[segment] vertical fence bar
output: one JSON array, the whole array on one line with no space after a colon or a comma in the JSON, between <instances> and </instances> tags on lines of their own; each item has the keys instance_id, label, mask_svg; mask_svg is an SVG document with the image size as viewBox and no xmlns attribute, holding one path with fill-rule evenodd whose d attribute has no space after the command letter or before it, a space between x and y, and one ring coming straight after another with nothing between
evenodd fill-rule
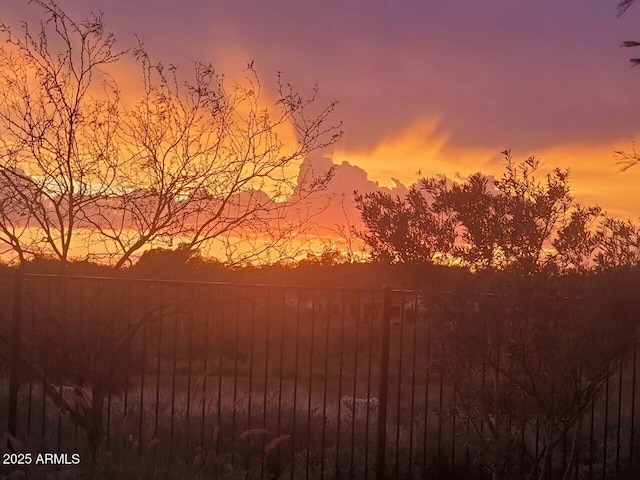
<instances>
[{"instance_id":1,"label":"vertical fence bar","mask_svg":"<svg viewBox=\"0 0 640 480\"><path fill-rule=\"evenodd\" d=\"M636 377L637 355L637 348L638 347L634 348L633 361L632 371L631 400L631 412L630 429L629 452L629 469L631 473L634 473L635 464L634 459L634 444L635 422L635 412L636 390Z\"/></svg>"},{"instance_id":2,"label":"vertical fence bar","mask_svg":"<svg viewBox=\"0 0 640 480\"><path fill-rule=\"evenodd\" d=\"M155 402L154 421L153 442L157 438L159 438L159 433L158 429L159 425L160 390L161 377L162 373L163 343L163 322L160 318L157 323L157 333L158 341L157 339L156 368L156 383ZM163 294L160 298L164 298ZM159 287L164 289L164 286ZM163 290L161 293L164 294Z\"/></svg>"},{"instance_id":3,"label":"vertical fence bar","mask_svg":"<svg viewBox=\"0 0 640 480\"><path fill-rule=\"evenodd\" d=\"M574 479L577 480L580 478L579 473L581 461L580 462L581 446L582 440L581 436L585 413L583 412L577 426L577 436L575 444L575 451L573 456L574 468ZM582 385L582 367L579 367L578 372L578 385Z\"/></svg>"},{"instance_id":4,"label":"vertical fence bar","mask_svg":"<svg viewBox=\"0 0 640 480\"><path fill-rule=\"evenodd\" d=\"M589 445L589 466L588 479L593 480L594 476L594 468L593 470L594 462L594 431L595 409L595 403L596 399L595 398L591 401L590 422Z\"/></svg>"},{"instance_id":5,"label":"vertical fence bar","mask_svg":"<svg viewBox=\"0 0 640 480\"><path fill-rule=\"evenodd\" d=\"M211 287L207 286L206 288L204 322L204 329L203 340L204 344L203 359L202 389L201 412L200 437L200 451L203 464L206 457L205 452L205 426L207 413L207 380L210 373L208 369L209 350L210 332L209 332L211 320Z\"/></svg>"},{"instance_id":6,"label":"vertical fence bar","mask_svg":"<svg viewBox=\"0 0 640 480\"><path fill-rule=\"evenodd\" d=\"M253 390L253 376L254 354L255 322L256 289L254 285L250 289L250 327L249 350L248 390L247 423L247 430L251 429ZM251 464L251 449L247 447L246 454L246 478L249 478L249 472ZM295 420L294 422L294 429L295 427Z\"/></svg>"},{"instance_id":7,"label":"vertical fence bar","mask_svg":"<svg viewBox=\"0 0 640 480\"><path fill-rule=\"evenodd\" d=\"M60 324L60 341L62 345L62 352L66 352L67 346L67 329L69 325L69 322L67 318L68 312L67 298L68 296L68 279L63 273L61 278L62 282L62 311L59 326ZM60 453L61 449L63 422L62 415L62 409L58 409L57 433L56 452ZM58 389L59 396L63 397L63 382L60 382ZM47 310L51 312L51 305L47 305Z\"/></svg>"},{"instance_id":8,"label":"vertical fence bar","mask_svg":"<svg viewBox=\"0 0 640 480\"><path fill-rule=\"evenodd\" d=\"M85 280L79 280L77 286L79 298L79 317L73 320L79 323L76 325L78 337L73 339L70 343L71 345L75 345L81 349L84 348L84 323L82 320L82 316L84 312L85 297L84 290ZM91 375L89 379L91 385L95 387L95 374L94 370L95 362L95 355L90 355L89 363L93 365L86 365L91 372ZM73 432L73 445L74 451L77 451L78 431L78 424L74 421ZM79 410L79 400L77 397L74 402L74 409L77 414ZM87 330L87 345L91 345L91 334L88 327ZM97 318L95 318L93 323L97 322ZM95 352L95 347L93 351Z\"/></svg>"},{"instance_id":9,"label":"vertical fence bar","mask_svg":"<svg viewBox=\"0 0 640 480\"><path fill-rule=\"evenodd\" d=\"M330 308L331 306L331 295L329 291L327 291L327 304L326 327L325 350L324 381L322 417L321 457L320 466L320 479L324 480L325 451L326 429L327 396L328 384L329 354L329 349L330 345L329 341L331 321L330 322L331 314Z\"/></svg>"},{"instance_id":10,"label":"vertical fence bar","mask_svg":"<svg viewBox=\"0 0 640 480\"><path fill-rule=\"evenodd\" d=\"M233 399L232 408L231 449L231 465L235 467L235 446L237 422L236 421L237 416L238 388L239 345L240 343L240 299L242 292L242 287L239 286L234 289L235 291L235 301L233 306L234 310L234 328L233 353L234 360L233 367Z\"/></svg>"},{"instance_id":11,"label":"vertical fence bar","mask_svg":"<svg viewBox=\"0 0 640 480\"><path fill-rule=\"evenodd\" d=\"M99 346L98 337L105 332L105 318L100 303L104 289L103 284L100 280L97 284L97 290L93 296L94 302L92 308L96 313L94 320L87 328L87 333L90 337L90 341L86 344L92 346L94 352L91 356L91 378L90 382L93 387L92 398L90 402L91 408L96 408L94 413L100 424L99 428L103 430L104 400L104 390L94 388L98 379ZM80 316L78 320L81 324L84 323L84 308L81 302L80 309ZM83 279L80 284L81 294L81 298L84 298L84 288L85 282L91 282ZM95 462L96 449L92 448L92 458ZM78 441L76 432L74 442ZM95 400L96 396L99 400Z\"/></svg>"},{"instance_id":12,"label":"vertical fence bar","mask_svg":"<svg viewBox=\"0 0 640 480\"><path fill-rule=\"evenodd\" d=\"M379 403L377 425L377 450L376 473L376 480L383 480L385 477L386 435L387 410L388 396L389 358L390 344L389 345L390 325L391 289L387 286L384 290L383 317L382 328L382 341L380 371L379 396Z\"/></svg>"},{"instance_id":13,"label":"vertical fence bar","mask_svg":"<svg viewBox=\"0 0 640 480\"><path fill-rule=\"evenodd\" d=\"M128 333L126 337L125 368L124 376L125 380L123 406L123 422L127 417L128 410L129 390L131 346L132 329L131 331L132 323L132 298L133 284L127 281L126 286L128 282L128 288L126 289L128 293L127 300L126 330Z\"/></svg>"},{"instance_id":14,"label":"vertical fence bar","mask_svg":"<svg viewBox=\"0 0 640 480\"><path fill-rule=\"evenodd\" d=\"M439 374L439 383L438 406L438 417L437 440L437 461L438 471L440 472L444 464L442 453L443 427L443 420L444 416L443 405L444 373L443 375L442 367L440 367Z\"/></svg>"},{"instance_id":15,"label":"vertical fence bar","mask_svg":"<svg viewBox=\"0 0 640 480\"><path fill-rule=\"evenodd\" d=\"M567 436L569 432L565 431L562 441L562 471L565 472L567 463ZM568 399L568 391L566 386L565 386L563 407L565 411L567 411Z\"/></svg>"},{"instance_id":16,"label":"vertical fence bar","mask_svg":"<svg viewBox=\"0 0 640 480\"><path fill-rule=\"evenodd\" d=\"M300 338L300 301L301 291L297 289L296 294L295 314L296 316L295 339L294 368L293 402L292 423L291 437L292 441L291 468L291 479L294 480L295 474L295 466L296 430L296 423L298 400L298 386Z\"/></svg>"},{"instance_id":17,"label":"vertical fence bar","mask_svg":"<svg viewBox=\"0 0 640 480\"><path fill-rule=\"evenodd\" d=\"M106 448L109 449L110 445L111 411L112 413L112 393L114 381L113 380L113 359L116 352L115 347L112 351L113 355L109 355L107 376L108 384L107 411L106 428ZM118 285L117 280L113 280L109 283L111 288L111 300L109 326L109 339L115 339L115 326L114 328L115 320L116 290L116 286Z\"/></svg>"},{"instance_id":18,"label":"vertical fence bar","mask_svg":"<svg viewBox=\"0 0 640 480\"><path fill-rule=\"evenodd\" d=\"M309 480L310 470L311 429L311 404L312 400L311 396L312 392L313 370L314 346L314 340L316 313L316 297L315 290L313 290L312 295L311 327L310 337L309 366L308 392L307 411L307 438L306 461L306 467L305 476L306 480Z\"/></svg>"},{"instance_id":19,"label":"vertical fence bar","mask_svg":"<svg viewBox=\"0 0 640 480\"><path fill-rule=\"evenodd\" d=\"M218 351L218 381L216 413L216 417L217 421L215 439L215 453L217 457L220 453L220 437L222 434L222 399L223 377L223 352L225 341L225 306L224 302L225 294L224 286L217 290L217 302L221 302L217 306L219 322Z\"/></svg>"},{"instance_id":20,"label":"vertical fence bar","mask_svg":"<svg viewBox=\"0 0 640 480\"><path fill-rule=\"evenodd\" d=\"M416 362L417 340L417 330L419 314L418 313L418 292L414 292L414 299L413 303L414 311L414 317L412 349L411 383L410 421L409 443L408 476L410 479L412 474L413 454L414 424L415 393L416 377Z\"/></svg>"},{"instance_id":21,"label":"vertical fence bar","mask_svg":"<svg viewBox=\"0 0 640 480\"><path fill-rule=\"evenodd\" d=\"M340 478L340 445L341 423L342 386L343 376L344 344L345 311L345 292L343 289L341 297L340 331L339 364L338 393L338 398L336 420L336 443L335 466L335 477L336 479ZM359 322L359 311L355 321ZM366 456L365 458L365 473L366 471Z\"/></svg>"},{"instance_id":22,"label":"vertical fence bar","mask_svg":"<svg viewBox=\"0 0 640 480\"><path fill-rule=\"evenodd\" d=\"M604 423L603 457L602 472L602 479L605 480L607 479L607 458L608 436L608 424L609 402L609 393L610 367L610 363L607 366L607 374L605 386L605 400Z\"/></svg>"},{"instance_id":23,"label":"vertical fence bar","mask_svg":"<svg viewBox=\"0 0 640 480\"><path fill-rule=\"evenodd\" d=\"M622 405L622 400L623 368L622 360L618 365L619 370L618 381L618 401L617 424L616 453L615 468L615 478L618 479L620 472L620 461L621 439L621 431L622 427L621 423Z\"/></svg>"},{"instance_id":24,"label":"vertical fence bar","mask_svg":"<svg viewBox=\"0 0 640 480\"><path fill-rule=\"evenodd\" d=\"M281 292L281 317L280 340L279 376L278 391L278 407L277 426L276 430L278 439L281 437L282 421L282 396L283 388L284 366L284 355L285 343L284 339L285 335L285 324L287 307L286 303L287 289L283 288ZM280 465L281 461L281 452L279 448L276 448L277 464Z\"/></svg>"},{"instance_id":25,"label":"vertical fence bar","mask_svg":"<svg viewBox=\"0 0 640 480\"><path fill-rule=\"evenodd\" d=\"M67 285L65 276L60 279L62 284L61 287L61 308L63 312L59 322L58 321L54 328L54 335L56 335L57 339L63 347L62 351L66 350L64 344L66 343L64 326L66 314L65 315L64 310L66 303L66 291ZM59 448L61 439L61 410L57 408L57 421L55 425L56 437L56 452L59 452ZM56 319L52 312L52 306L49 302L46 307L46 311L48 312L47 319L48 321ZM59 387L57 387L59 396L63 396L62 387L62 382ZM56 358L55 349L52 349L53 357L54 361ZM50 297L49 300L50 302L55 300ZM52 376L55 377L55 370ZM52 283L49 278L48 283Z\"/></svg>"},{"instance_id":26,"label":"vertical fence bar","mask_svg":"<svg viewBox=\"0 0 640 480\"><path fill-rule=\"evenodd\" d=\"M536 418L535 448L535 457L536 465L535 469L536 471L535 476L539 475L538 474L538 469L537 464L539 453L539 420L540 419ZM484 360L481 367L481 391L484 392L486 387L486 368L487 364ZM480 421L480 433L483 438L484 432L485 420Z\"/></svg>"},{"instance_id":27,"label":"vertical fence bar","mask_svg":"<svg viewBox=\"0 0 640 480\"><path fill-rule=\"evenodd\" d=\"M398 357L398 379L397 398L396 421L396 437L395 460L395 477L399 479L400 465L400 437L401 415L402 382L402 373L403 367L402 358L405 315L405 292L403 291L400 296L401 305L400 306L400 319L399 334Z\"/></svg>"},{"instance_id":28,"label":"vertical fence bar","mask_svg":"<svg viewBox=\"0 0 640 480\"><path fill-rule=\"evenodd\" d=\"M455 479L455 472L456 440L456 429L457 407L457 398L456 396L457 386L454 382L453 392L453 396L452 421L451 456L451 467L450 465L451 473L451 477Z\"/></svg>"},{"instance_id":29,"label":"vertical fence bar","mask_svg":"<svg viewBox=\"0 0 640 480\"><path fill-rule=\"evenodd\" d=\"M188 304L188 316L187 320L188 326L188 341L187 380L187 385L186 389L187 395L186 401L185 424L185 462L187 460L191 444L190 430L191 422L191 401L192 395L191 391L192 385L193 357L194 325L194 304L195 300L193 294L193 289L187 290Z\"/></svg>"},{"instance_id":30,"label":"vertical fence bar","mask_svg":"<svg viewBox=\"0 0 640 480\"><path fill-rule=\"evenodd\" d=\"M374 339L374 327L375 317L374 312L376 295L371 291L370 296L369 329L369 354L367 370L367 396L368 402L366 414L365 429L365 436L366 440L365 445L364 459L365 471L365 478L368 478L369 452L369 432L371 404L370 402L371 396L372 364ZM358 322L359 318L360 313L358 313Z\"/></svg>"},{"instance_id":31,"label":"vertical fence bar","mask_svg":"<svg viewBox=\"0 0 640 480\"><path fill-rule=\"evenodd\" d=\"M46 431L46 415L47 405L45 391L46 386L48 383L48 370L47 366L49 363L49 345L45 344L43 351L43 371L42 386L42 410L41 438L44 442ZM51 297L51 286L50 282L46 282L46 305L50 305ZM45 322L43 330L48 338L51 336L51 322ZM34 278L32 282L36 282Z\"/></svg>"},{"instance_id":32,"label":"vertical fence bar","mask_svg":"<svg viewBox=\"0 0 640 480\"><path fill-rule=\"evenodd\" d=\"M11 329L11 356L9 390L8 421L8 430L11 436L17 437L17 406L18 384L18 374L19 366L21 325L22 321L22 293L23 275L20 271L15 274L14 281L13 311ZM13 449L10 443L9 448Z\"/></svg>"},{"instance_id":33,"label":"vertical fence bar","mask_svg":"<svg viewBox=\"0 0 640 480\"><path fill-rule=\"evenodd\" d=\"M430 364L429 366L430 359L431 337L431 323L430 319L426 319L426 344L425 377L425 391L424 414L425 415L422 435L423 439L422 472L423 475L426 475L427 465L427 454L428 426L429 400ZM430 305L433 313L434 307L433 297L431 297L431 303Z\"/></svg>"},{"instance_id":34,"label":"vertical fence bar","mask_svg":"<svg viewBox=\"0 0 640 480\"><path fill-rule=\"evenodd\" d=\"M32 417L33 385L33 381L32 376L29 376L28 385L28 403L27 426L27 438L31 438ZM30 317L30 330L29 353L29 363L33 365L34 363L34 341L35 337L34 314L33 308L31 305L29 319ZM27 294L27 298L34 299L34 293L33 282L29 282L31 292Z\"/></svg>"},{"instance_id":35,"label":"vertical fence bar","mask_svg":"<svg viewBox=\"0 0 640 480\"><path fill-rule=\"evenodd\" d=\"M138 453L142 454L143 448L143 431L144 409L144 394L146 367L147 330L148 318L148 284L144 284L143 291L143 305L142 326L142 344L141 351L140 374L139 410L138 441Z\"/></svg>"},{"instance_id":36,"label":"vertical fence bar","mask_svg":"<svg viewBox=\"0 0 640 480\"><path fill-rule=\"evenodd\" d=\"M349 474L350 478L354 478L354 472L353 472L355 460L355 442L356 430L355 426L357 413L356 410L357 386L358 378L358 368L359 346L360 341L359 332L359 322L355 322L355 335L354 342L355 346L354 353L353 378L352 400L351 411L352 409L351 424L351 436L350 455ZM356 307L359 311L361 303L360 294L358 291L356 299Z\"/></svg>"},{"instance_id":37,"label":"vertical fence bar","mask_svg":"<svg viewBox=\"0 0 640 480\"><path fill-rule=\"evenodd\" d=\"M265 353L264 376L263 407L262 429L267 430L267 415L268 403L267 405L268 393L269 365L269 350L271 315L271 288L267 286L266 291L267 298L266 303L265 327L266 327L264 341L265 339ZM262 448L260 478L264 479L266 460L265 448L266 446L266 438L263 434L262 443Z\"/></svg>"},{"instance_id":38,"label":"vertical fence bar","mask_svg":"<svg viewBox=\"0 0 640 480\"><path fill-rule=\"evenodd\" d=\"M178 310L177 308L173 315L173 344L172 361L171 406L170 433L169 465L172 465L174 448L175 424L176 400L176 382L177 372L178 350L178 329L179 319ZM176 306L180 304L180 286L176 284L174 292L174 301Z\"/></svg>"}]
</instances>

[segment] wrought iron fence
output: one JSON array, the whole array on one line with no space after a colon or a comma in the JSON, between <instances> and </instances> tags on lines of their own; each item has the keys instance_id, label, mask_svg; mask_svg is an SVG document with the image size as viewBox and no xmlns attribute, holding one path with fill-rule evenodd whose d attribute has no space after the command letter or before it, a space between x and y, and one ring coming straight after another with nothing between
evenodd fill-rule
<instances>
[{"instance_id":1,"label":"wrought iron fence","mask_svg":"<svg viewBox=\"0 0 640 480\"><path fill-rule=\"evenodd\" d=\"M319 288L18 274L1 278L0 309L5 341L0 381L0 414L12 451L80 454L82 468L100 469L113 479L132 471L147 472L154 478L190 477L301 478L489 478L493 468L473 415L483 416L443 358L443 345L435 345L433 314L456 299L410 291ZM639 460L636 380L637 352L636 348L617 362L604 379L603 388L585 410L584 420L565 431L550 466L570 478L637 478ZM540 424L515 410L507 426L517 460L508 466L514 478L537 478L540 473ZM493 380L489 362L477 378L482 389ZM480 419L480 430L487 429L492 420Z\"/></svg>"}]
</instances>

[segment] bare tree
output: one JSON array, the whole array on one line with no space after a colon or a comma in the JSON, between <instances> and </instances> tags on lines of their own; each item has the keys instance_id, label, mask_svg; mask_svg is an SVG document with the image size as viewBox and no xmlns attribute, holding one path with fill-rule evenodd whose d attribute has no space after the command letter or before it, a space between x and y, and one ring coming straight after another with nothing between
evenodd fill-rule
<instances>
[{"instance_id":1,"label":"bare tree","mask_svg":"<svg viewBox=\"0 0 640 480\"><path fill-rule=\"evenodd\" d=\"M114 37L105 31L102 19L98 14L82 22L73 21L53 2L33 0L44 12L44 20L36 33L25 23L20 34L15 33L5 24L0 25L7 41L0 48L0 182L2 189L0 205L0 240L11 248L21 261L32 255L52 256L66 262L69 258L73 242L81 233L80 222L96 204L98 198L112 187L118 167L118 155L115 142L118 113L118 91L114 81L103 69L120 58L124 52L116 50Z\"/></svg>"},{"instance_id":2,"label":"bare tree","mask_svg":"<svg viewBox=\"0 0 640 480\"><path fill-rule=\"evenodd\" d=\"M329 122L336 103L317 108L317 88L305 99L279 78L275 104L268 104L254 69L247 68L245 82L228 82L207 63L195 63L191 79L182 80L177 69L152 63L142 45L131 51L141 67L144 90L141 99L132 106L122 106L116 81L107 70L127 53L115 49L115 38L106 32L101 15L78 23L66 15L52 0L34 0L45 18L36 34L24 23L19 37L6 25L1 26L7 42L0 49L0 240L22 262L37 256L53 257L65 263L77 256L107 260L117 268L132 262L135 255L150 247L181 247L181 252L209 249L218 241L231 261L249 261L269 252L288 253L288 245L313 215L309 202L330 181L332 170L317 177L298 173L299 165L309 153L335 143L341 136L340 127ZM84 351L71 341L60 348L60 384L70 380L69 368L76 364L85 369L87 351L96 362L99 357L112 358L136 330L128 329L110 337L103 335ZM84 428L96 449L102 438L102 413L107 385L99 378L83 378L92 401L71 416L76 425ZM60 338L71 315L66 309L61 322L49 317L46 337ZM44 392L66 413L73 410L55 390L61 391L49 379ZM41 378L42 365L32 359L22 359L30 376ZM162 319L163 311L154 316L141 316L138 326ZM97 301L97 290L80 301ZM43 349L38 345L28 346L38 354Z\"/></svg>"},{"instance_id":3,"label":"bare tree","mask_svg":"<svg viewBox=\"0 0 640 480\"><path fill-rule=\"evenodd\" d=\"M37 36L24 24L22 37L16 37L6 25L7 46L0 50L0 92L6 99L0 108L0 152L2 184L0 240L16 253L20 262L32 256L51 256L65 262L73 255L106 260L117 268L130 263L145 249L152 247L222 250L230 261L248 261L270 252L282 255L313 214L308 199L326 187L333 171L312 179L297 173L299 165L310 152L331 145L341 137L340 127L329 122L336 103L317 108L317 86L306 99L278 77L276 102L269 103L254 69L250 66L243 81L228 82L208 63L196 62L191 76L182 77L177 68L152 62L142 44L131 51L141 68L143 90L141 98L131 106L121 106L116 81L105 70L125 54L115 50L115 38L106 32L100 15L83 22L74 22L53 1L37 0L45 19Z\"/></svg>"},{"instance_id":4,"label":"bare tree","mask_svg":"<svg viewBox=\"0 0 640 480\"><path fill-rule=\"evenodd\" d=\"M621 170L625 171L632 167L636 165L640 162L640 153L636 149L635 143L632 143L631 150L619 150L614 152L614 157Z\"/></svg>"},{"instance_id":5,"label":"bare tree","mask_svg":"<svg viewBox=\"0 0 640 480\"><path fill-rule=\"evenodd\" d=\"M273 108L264 108L260 83L254 70L248 66L245 83L233 82L229 86L210 64L195 63L193 81L180 81L177 68L152 63L142 46L135 53L142 66L145 91L142 100L124 114L121 142L126 150L126 174L118 182L119 190L108 197L104 196L98 214L90 219L100 240L110 239L117 268L129 262L135 254L148 245L171 246L178 243L190 249L210 249L214 242L221 243L229 259L255 258L269 249L281 247L309 218L289 215L292 209L325 187L331 172L317 178L299 178L294 168L312 151L335 142L341 136L336 126L327 123L335 104L328 106L312 117L306 113L316 99L317 89L308 100L303 98L278 81L278 100ZM297 145L285 145L281 130L294 126L297 136Z\"/></svg>"}]
</instances>

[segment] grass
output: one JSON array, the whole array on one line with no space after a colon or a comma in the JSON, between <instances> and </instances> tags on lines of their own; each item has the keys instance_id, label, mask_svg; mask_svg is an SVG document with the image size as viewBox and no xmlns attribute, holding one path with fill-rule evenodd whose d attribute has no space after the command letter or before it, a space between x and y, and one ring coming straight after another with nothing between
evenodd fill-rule
<instances>
[{"instance_id":1,"label":"grass","mask_svg":"<svg viewBox=\"0 0 640 480\"><path fill-rule=\"evenodd\" d=\"M239 478L356 478L372 477L375 469L377 406L373 403L344 401L337 397L328 398L326 406L317 400L315 389L311 399L303 388L282 395L276 389L265 392L237 393L235 403L231 394L232 382L222 382L221 403L218 407L218 391L214 389L204 395L177 393L172 403L171 391L163 391L156 402L155 391L140 395L140 390L135 388L128 392L126 409L123 395L112 397L109 419L109 435L102 450L94 454L86 448L84 432L76 428L67 417L60 418L60 452L81 453L81 466L60 468L31 466L23 470L29 478L44 478L55 473L61 478L121 478L125 479L212 478L230 479ZM22 387L19 397L19 443L16 450L33 453L58 450L58 413L48 399L42 416L42 389L35 385L31 389L31 403L28 386ZM404 479L421 475L423 447L419 440L420 415L416 415L412 441L409 436L410 425L401 425L399 437L401 467L399 471ZM387 467L391 475L395 475L396 426L391 414L387 434ZM3 380L0 389L0 411L6 411L8 391ZM435 457L437 444L431 434L427 446L430 457ZM412 446L412 473L407 470L410 442ZM318 395L324 396L324 385L318 382ZM436 462L429 460L425 465L432 470ZM7 476L11 469L4 468L0 473ZM31 404L31 420L26 419Z\"/></svg>"},{"instance_id":2,"label":"grass","mask_svg":"<svg viewBox=\"0 0 640 480\"><path fill-rule=\"evenodd\" d=\"M57 411L49 400L44 402L40 385L23 385L19 393L18 451L81 453L81 466L57 467L28 466L22 470L28 478L168 479L182 478L207 479L309 478L313 479L350 478L374 478L376 463L376 437L378 405L366 402L367 384L355 384L356 402L342 397L352 397L354 385L348 382L338 385L327 382L326 399L324 378L313 379L311 396L306 382L300 382L296 391L289 382L283 382L282 394L277 387L279 379L273 379L266 391L256 384L251 394L246 390L247 382L234 382L232 378L209 377L204 392L202 381L194 379L190 393L177 387L174 395L170 383L162 380L158 391L155 377L145 378L145 393L135 384L125 394L113 395L105 408L104 422L108 422L109 433L101 450L94 453L87 448L85 434ZM414 392L406 385L391 385L387 416L386 463L388 478L458 478L463 479L488 478L482 454L468 430L462 412L452 410L450 389L444 385L441 404L438 378L431 379L428 403L425 407L424 384ZM605 461L603 403L601 398L595 407L593 452L589 451L590 422L585 419L578 465L578 479L592 472L600 479L605 465L610 477L615 475L618 455L618 475L623 479L629 462L629 412L623 411L621 417L621 443L617 444L617 404L610 398ZM0 412L6 412L8 403L8 381L0 377ZM556 470L561 471L561 450L556 453ZM12 468L0 467L0 476L12 474ZM635 451L640 452L640 435L635 436ZM532 441L533 430L531 424L527 428L527 439ZM64 387L65 395L72 396L72 389ZM450 455L455 448L454 462Z\"/></svg>"}]
</instances>

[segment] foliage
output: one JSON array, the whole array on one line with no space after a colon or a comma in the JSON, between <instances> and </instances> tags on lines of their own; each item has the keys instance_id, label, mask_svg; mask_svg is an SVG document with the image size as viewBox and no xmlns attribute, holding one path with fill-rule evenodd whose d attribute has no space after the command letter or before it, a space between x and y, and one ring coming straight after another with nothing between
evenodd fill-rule
<instances>
[{"instance_id":1,"label":"foliage","mask_svg":"<svg viewBox=\"0 0 640 480\"><path fill-rule=\"evenodd\" d=\"M557 169L548 175L545 182L539 182L534 175L541 163L534 156L516 165L509 151L504 151L506 172L489 187L489 178L480 174L473 175L463 183L448 185L446 180L423 179L421 183L424 189L433 196L436 208L452 217L461 231L461 242L456 249L457 256L474 270L489 268L507 269L527 273L537 271L544 267L547 259L544 249L562 217L570 206L572 199L569 193L568 172Z\"/></svg>"},{"instance_id":2,"label":"foliage","mask_svg":"<svg viewBox=\"0 0 640 480\"><path fill-rule=\"evenodd\" d=\"M633 223L608 217L598 206L582 206L572 198L568 170L555 168L541 180L536 176L541 164L534 156L517 164L509 151L505 151L505 171L497 180L477 172L460 182L453 182L446 178L422 178L418 187L413 187L405 199L395 198L383 193L356 195L355 199L366 229L359 233L371 251L374 260L390 263L438 262L464 265L472 271L499 270L529 275L541 272L554 273L567 273L636 265L639 260L639 230Z\"/></svg>"},{"instance_id":3,"label":"foliage","mask_svg":"<svg viewBox=\"0 0 640 480\"><path fill-rule=\"evenodd\" d=\"M593 267L594 255L603 237L604 233L603 229L597 230L598 224L602 219L603 213L599 207L585 207L577 205L570 214L569 219L561 225L552 243L555 250L554 260L560 271L584 273Z\"/></svg>"},{"instance_id":4,"label":"foliage","mask_svg":"<svg viewBox=\"0 0 640 480\"><path fill-rule=\"evenodd\" d=\"M562 225L552 243L555 250L554 261L561 272L574 272L583 273L592 270L605 270L620 267L634 267L640 263L640 227L628 220L622 220L610 217L603 213L599 207L586 207L577 206L571 213L569 220Z\"/></svg>"},{"instance_id":5,"label":"foliage","mask_svg":"<svg viewBox=\"0 0 640 480\"><path fill-rule=\"evenodd\" d=\"M618 5L618 16L623 15L633 4L636 0L619 0ZM640 46L640 42L636 41L624 41L621 46L627 48L635 47ZM630 61L631 65L634 66L640 65L640 58L631 58Z\"/></svg>"},{"instance_id":6,"label":"foliage","mask_svg":"<svg viewBox=\"0 0 640 480\"><path fill-rule=\"evenodd\" d=\"M324 250L318 254L308 253L305 258L296 263L297 267L313 266L326 267L330 267L344 264L349 262L348 256L334 247L324 248Z\"/></svg>"},{"instance_id":7,"label":"foliage","mask_svg":"<svg viewBox=\"0 0 640 480\"><path fill-rule=\"evenodd\" d=\"M355 193L355 200L366 230L360 233L361 238L371 250L372 259L388 263L408 263L437 262L451 250L454 240L454 232L451 220L434 209L418 188L412 187L404 199L379 191L362 195Z\"/></svg>"},{"instance_id":8,"label":"foliage","mask_svg":"<svg viewBox=\"0 0 640 480\"><path fill-rule=\"evenodd\" d=\"M636 266L640 261L640 227L627 220L627 221L611 218L606 218L598 234L600 247L596 257L596 263L598 267L603 269L621 266L628 267Z\"/></svg>"},{"instance_id":9,"label":"foliage","mask_svg":"<svg viewBox=\"0 0 640 480\"><path fill-rule=\"evenodd\" d=\"M635 143L630 151L625 151L619 150L614 153L617 163L621 166L622 170L626 170L640 163L640 153L636 151ZM635 2L635 0L619 0L618 5L618 16L623 15ZM627 40L622 42L621 46L625 48L632 48L640 46L640 41ZM634 67L640 65L640 58L630 58L630 64Z\"/></svg>"}]
</instances>

